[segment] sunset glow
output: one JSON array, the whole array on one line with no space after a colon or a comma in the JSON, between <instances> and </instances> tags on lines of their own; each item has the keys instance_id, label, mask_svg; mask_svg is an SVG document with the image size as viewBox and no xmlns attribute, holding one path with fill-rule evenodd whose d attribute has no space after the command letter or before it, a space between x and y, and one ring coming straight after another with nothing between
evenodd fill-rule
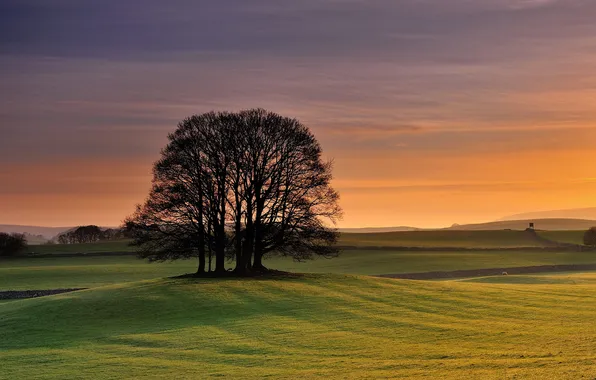
<instances>
[{"instance_id":1,"label":"sunset glow","mask_svg":"<svg viewBox=\"0 0 596 380\"><path fill-rule=\"evenodd\" d=\"M213 110L233 110L260 107L301 120L319 139L328 158L335 160L334 180L345 213L340 227L399 226L435 227L486 221L521 212L596 206L596 22L596 2L579 0L559 1L492 0L488 1L345 1L313 0L286 2L260 0L253 2L233 1L200 3L181 1L166 10L159 1L147 1L136 7L115 2L2 2L0 43L0 223L57 226L89 224L116 226L146 197L151 182L151 167L178 122L187 116Z\"/></svg>"}]
</instances>

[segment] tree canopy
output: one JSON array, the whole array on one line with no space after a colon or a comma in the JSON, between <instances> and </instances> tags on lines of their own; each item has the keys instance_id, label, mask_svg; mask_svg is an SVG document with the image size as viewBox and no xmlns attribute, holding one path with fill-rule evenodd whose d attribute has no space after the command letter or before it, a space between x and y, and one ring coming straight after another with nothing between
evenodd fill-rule
<instances>
[{"instance_id":1,"label":"tree canopy","mask_svg":"<svg viewBox=\"0 0 596 380\"><path fill-rule=\"evenodd\" d=\"M321 146L309 129L297 120L260 109L253 109L236 113L213 112L192 116L182 121L174 133L169 134L169 142L154 165L152 188L147 199L124 223L132 235L140 256L152 260L164 260L194 257L199 259L198 274L206 271L206 256L215 256L215 272L224 272L226 257L235 258L235 272L257 271L265 269L261 260L266 254L288 255L298 261L318 256L332 257L338 254L335 244L338 236L335 229L330 228L341 215L338 193L331 187L332 163L323 161Z\"/></svg>"},{"instance_id":2,"label":"tree canopy","mask_svg":"<svg viewBox=\"0 0 596 380\"><path fill-rule=\"evenodd\" d=\"M0 233L0 256L10 256L15 255L23 251L27 248L27 242L26 238L24 234L12 233L13 234L4 233Z\"/></svg>"},{"instance_id":3,"label":"tree canopy","mask_svg":"<svg viewBox=\"0 0 596 380\"><path fill-rule=\"evenodd\" d=\"M126 233L121 229L113 229L111 228L103 229L95 225L87 225L85 226L80 226L69 231L62 233L57 237L58 243L63 244L91 243L99 241L117 239L126 237Z\"/></svg>"}]
</instances>

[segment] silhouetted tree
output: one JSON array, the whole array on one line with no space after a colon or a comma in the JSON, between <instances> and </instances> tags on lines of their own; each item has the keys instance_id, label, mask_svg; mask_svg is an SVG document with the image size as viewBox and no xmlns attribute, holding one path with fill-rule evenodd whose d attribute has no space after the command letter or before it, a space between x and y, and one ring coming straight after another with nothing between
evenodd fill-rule
<instances>
[{"instance_id":1,"label":"silhouetted tree","mask_svg":"<svg viewBox=\"0 0 596 380\"><path fill-rule=\"evenodd\" d=\"M0 256L10 256L15 255L23 251L27 248L27 241L25 235L16 233L11 234L5 233L0 233Z\"/></svg>"},{"instance_id":2,"label":"silhouetted tree","mask_svg":"<svg viewBox=\"0 0 596 380\"><path fill-rule=\"evenodd\" d=\"M341 213L338 203L338 195L330 186L332 164L323 162L321 147L307 127L295 120L259 109L234 113L208 113L188 118L179 124L177 130L169 135L169 143L162 151L162 158L154 164L152 188L148 198L125 223L128 231L132 234L140 256L152 260L164 260L194 257L199 257L198 273L205 272L205 252L215 253L215 272L224 272L226 254L236 259L236 271L242 273L248 270L263 270L262 257L267 254L281 254L301 260L320 255L329 257L337 254L334 244L337 239L337 233L325 225L325 221L334 223Z\"/></svg>"},{"instance_id":3,"label":"silhouetted tree","mask_svg":"<svg viewBox=\"0 0 596 380\"><path fill-rule=\"evenodd\" d=\"M584 233L584 244L588 246L596 246L596 227L593 227Z\"/></svg>"},{"instance_id":4,"label":"silhouetted tree","mask_svg":"<svg viewBox=\"0 0 596 380\"><path fill-rule=\"evenodd\" d=\"M58 236L58 242L62 244L90 243L105 239L104 231L96 225L89 225L87 226L81 226L67 232L63 233Z\"/></svg>"}]
</instances>

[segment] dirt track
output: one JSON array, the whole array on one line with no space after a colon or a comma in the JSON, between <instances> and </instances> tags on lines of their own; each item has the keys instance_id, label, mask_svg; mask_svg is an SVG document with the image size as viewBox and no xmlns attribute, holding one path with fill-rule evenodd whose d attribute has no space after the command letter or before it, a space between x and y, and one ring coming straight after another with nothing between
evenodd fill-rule
<instances>
[{"instance_id":1,"label":"dirt track","mask_svg":"<svg viewBox=\"0 0 596 380\"><path fill-rule=\"evenodd\" d=\"M510 275L515 274L543 273L552 272L581 271L592 271L596 270L596 264L572 264L570 265L547 265L537 266L515 267L490 268L484 269L466 270L444 271L413 273L389 274L378 275L377 277L424 280L437 279L458 278L491 276L496 275L501 275L505 272Z\"/></svg>"},{"instance_id":2,"label":"dirt track","mask_svg":"<svg viewBox=\"0 0 596 380\"><path fill-rule=\"evenodd\" d=\"M39 290L35 290L13 291L0 291L0 300L16 299L20 299L33 298L58 294L80 290L86 289L84 288L71 288L67 289L61 289Z\"/></svg>"}]
</instances>

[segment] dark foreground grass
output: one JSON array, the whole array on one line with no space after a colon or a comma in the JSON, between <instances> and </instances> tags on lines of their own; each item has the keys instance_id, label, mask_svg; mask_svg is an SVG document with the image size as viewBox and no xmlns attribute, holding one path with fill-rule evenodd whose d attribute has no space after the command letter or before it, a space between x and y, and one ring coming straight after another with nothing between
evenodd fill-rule
<instances>
[{"instance_id":1,"label":"dark foreground grass","mask_svg":"<svg viewBox=\"0 0 596 380\"><path fill-rule=\"evenodd\" d=\"M299 263L286 258L272 258L265 261L265 265L273 269L294 272L363 274L367 275L475 269L487 268L566 264L596 264L596 252L584 252L564 251L560 252L542 251L446 251L416 252L381 250L345 250L338 258L317 260ZM49 289L83 287L87 288L111 284L174 276L196 272L196 260L184 260L171 263L148 263L131 256L102 257L73 257L31 258L0 261L0 290ZM233 268L233 263L227 263L228 268Z\"/></svg>"},{"instance_id":2,"label":"dark foreground grass","mask_svg":"<svg viewBox=\"0 0 596 380\"><path fill-rule=\"evenodd\" d=\"M596 309L596 284L524 285L410 281L334 275L307 275L300 278L281 280L198 279L158 280L116 285L60 295L0 304L0 378L12 379L206 378L211 377L236 378L447 378L502 379L506 378L569 379L592 378L596 377L596 325L593 320Z\"/></svg>"}]
</instances>

